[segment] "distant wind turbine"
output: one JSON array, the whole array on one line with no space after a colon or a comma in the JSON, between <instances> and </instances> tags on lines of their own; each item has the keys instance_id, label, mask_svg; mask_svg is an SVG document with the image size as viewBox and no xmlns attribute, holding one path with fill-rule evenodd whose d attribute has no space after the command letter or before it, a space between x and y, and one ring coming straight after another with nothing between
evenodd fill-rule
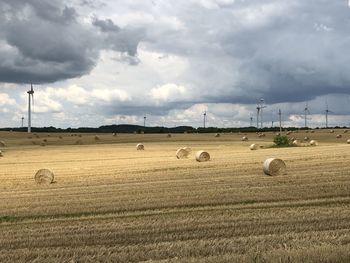
<instances>
[{"instance_id":1,"label":"distant wind turbine","mask_svg":"<svg viewBox=\"0 0 350 263\"><path fill-rule=\"evenodd\" d=\"M203 127L206 128L206 113L207 115L206 111L204 111L203 116Z\"/></svg>"},{"instance_id":2,"label":"distant wind turbine","mask_svg":"<svg viewBox=\"0 0 350 263\"><path fill-rule=\"evenodd\" d=\"M21 128L25 127L24 126L24 117L22 115L21 120Z\"/></svg>"},{"instance_id":3,"label":"distant wind turbine","mask_svg":"<svg viewBox=\"0 0 350 263\"><path fill-rule=\"evenodd\" d=\"M333 113L330 109L329 111L328 104L327 102L326 104L325 116L326 118L326 128L328 128L328 117L329 113Z\"/></svg>"},{"instance_id":4,"label":"distant wind turbine","mask_svg":"<svg viewBox=\"0 0 350 263\"><path fill-rule=\"evenodd\" d=\"M33 86L31 83L31 88L28 92L27 90L28 96L28 129L28 133L31 133L31 114L32 108L31 110L32 103L34 107L34 93Z\"/></svg>"},{"instance_id":5,"label":"distant wind turbine","mask_svg":"<svg viewBox=\"0 0 350 263\"><path fill-rule=\"evenodd\" d=\"M144 127L146 127L146 116L144 116Z\"/></svg>"},{"instance_id":6,"label":"distant wind turbine","mask_svg":"<svg viewBox=\"0 0 350 263\"><path fill-rule=\"evenodd\" d=\"M310 114L308 106L308 105L307 103L304 109L304 114L305 128L307 128L307 118L308 114Z\"/></svg>"}]
</instances>

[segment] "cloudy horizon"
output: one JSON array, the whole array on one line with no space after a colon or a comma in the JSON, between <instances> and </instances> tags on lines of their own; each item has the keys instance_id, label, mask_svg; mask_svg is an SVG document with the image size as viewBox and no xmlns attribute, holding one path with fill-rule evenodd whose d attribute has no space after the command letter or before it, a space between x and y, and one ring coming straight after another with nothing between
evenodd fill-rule
<instances>
[{"instance_id":1,"label":"cloudy horizon","mask_svg":"<svg viewBox=\"0 0 350 263\"><path fill-rule=\"evenodd\" d=\"M256 103L263 97L266 105L264 111L264 126L269 127L278 121L278 109L282 110L283 126L304 127L304 107L309 107L308 127L324 127L327 104L330 111L329 126L350 126L350 55L347 51L350 44L350 8L347 0L250 0L180 0L176 1L162 0L137 1L87 0L62 1L54 0L0 0L0 127L20 127L22 115L27 120L28 91L32 82L35 90L34 101L33 126L78 127L95 127L112 124L143 124L143 117L147 115L147 126L185 126L202 127L203 111L207 111L207 126L236 127L249 126L251 118L256 126Z\"/></svg>"}]
</instances>

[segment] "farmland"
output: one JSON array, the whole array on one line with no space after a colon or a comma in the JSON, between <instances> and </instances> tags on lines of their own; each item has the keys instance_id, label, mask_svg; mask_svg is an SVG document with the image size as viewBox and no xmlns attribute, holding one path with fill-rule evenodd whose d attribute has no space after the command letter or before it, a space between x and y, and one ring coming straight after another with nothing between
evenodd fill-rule
<instances>
[{"instance_id":1,"label":"farmland","mask_svg":"<svg viewBox=\"0 0 350 263\"><path fill-rule=\"evenodd\" d=\"M306 136L318 141L320 145L313 147L267 148L250 151L248 146L252 143L267 146L272 143L273 134L260 138L255 133L247 134L249 141L241 142L242 134L223 134L219 137L209 134L174 134L169 138L164 134L129 134L114 136L110 134L99 134L97 140L94 134L77 136L69 134L41 134L29 136L23 133L1 132L0 139L6 143L0 163L0 262L138 262L142 261L155 262L350 262L350 145L345 143L350 135L340 130L333 135L324 129L311 133L294 133L290 135L301 140ZM264 175L262 171L262 162L269 157L277 157L284 160L288 168L287 175L273 177ZM48 185L37 185L34 180L35 171L46 167L55 173L55 183ZM211 161L201 163L194 161L194 152L205 149L211 156ZM178 160L175 156L176 149L185 146L191 147L192 152L188 159ZM136 151L135 145L140 142L144 143L145 151ZM39 146L45 138L47 146ZM78 139L82 141L83 145L75 145ZM337 133L343 134L341 139L336 138Z\"/></svg>"}]
</instances>

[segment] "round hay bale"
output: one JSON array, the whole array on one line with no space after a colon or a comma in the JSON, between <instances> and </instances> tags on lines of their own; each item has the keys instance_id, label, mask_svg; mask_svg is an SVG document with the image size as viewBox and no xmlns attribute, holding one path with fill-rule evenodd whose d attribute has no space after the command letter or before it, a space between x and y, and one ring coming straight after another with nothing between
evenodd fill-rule
<instances>
[{"instance_id":1,"label":"round hay bale","mask_svg":"<svg viewBox=\"0 0 350 263\"><path fill-rule=\"evenodd\" d=\"M94 141L100 140L99 136L95 135L94 139L96 140Z\"/></svg>"},{"instance_id":2,"label":"round hay bale","mask_svg":"<svg viewBox=\"0 0 350 263\"><path fill-rule=\"evenodd\" d=\"M312 130L311 129L311 133L314 133L316 131Z\"/></svg>"},{"instance_id":3,"label":"round hay bale","mask_svg":"<svg viewBox=\"0 0 350 263\"><path fill-rule=\"evenodd\" d=\"M276 136L280 136L280 133L278 132L275 133Z\"/></svg>"},{"instance_id":4,"label":"round hay bale","mask_svg":"<svg viewBox=\"0 0 350 263\"><path fill-rule=\"evenodd\" d=\"M183 148L181 148L176 151L176 155L177 159L183 159L188 157L189 153L188 151Z\"/></svg>"},{"instance_id":5,"label":"round hay bale","mask_svg":"<svg viewBox=\"0 0 350 263\"><path fill-rule=\"evenodd\" d=\"M39 170L38 170L34 177L35 180L37 184L49 184L53 183L54 179L54 173L47 169L41 169Z\"/></svg>"},{"instance_id":6,"label":"round hay bale","mask_svg":"<svg viewBox=\"0 0 350 263\"><path fill-rule=\"evenodd\" d=\"M286 165L283 160L275 158L270 158L266 160L265 161L263 165L263 170L266 175L274 176L286 174Z\"/></svg>"},{"instance_id":7,"label":"round hay bale","mask_svg":"<svg viewBox=\"0 0 350 263\"><path fill-rule=\"evenodd\" d=\"M349 131L347 130L342 131L345 133L346 133Z\"/></svg>"},{"instance_id":8,"label":"round hay bale","mask_svg":"<svg viewBox=\"0 0 350 263\"><path fill-rule=\"evenodd\" d=\"M334 133L334 130L330 130L330 133Z\"/></svg>"},{"instance_id":9,"label":"round hay bale","mask_svg":"<svg viewBox=\"0 0 350 263\"><path fill-rule=\"evenodd\" d=\"M251 149L249 150L257 150L259 148L257 144L251 144L249 148Z\"/></svg>"},{"instance_id":10,"label":"round hay bale","mask_svg":"<svg viewBox=\"0 0 350 263\"><path fill-rule=\"evenodd\" d=\"M299 140L295 140L291 143L296 146L300 145L300 141Z\"/></svg>"},{"instance_id":11,"label":"round hay bale","mask_svg":"<svg viewBox=\"0 0 350 263\"><path fill-rule=\"evenodd\" d=\"M4 141L0 141L0 147L6 147L6 145Z\"/></svg>"},{"instance_id":12,"label":"round hay bale","mask_svg":"<svg viewBox=\"0 0 350 263\"><path fill-rule=\"evenodd\" d=\"M258 134L258 136L259 138L267 136L263 133L260 134Z\"/></svg>"},{"instance_id":13,"label":"round hay bale","mask_svg":"<svg viewBox=\"0 0 350 263\"><path fill-rule=\"evenodd\" d=\"M43 142L47 143L47 139L43 139Z\"/></svg>"},{"instance_id":14,"label":"round hay bale","mask_svg":"<svg viewBox=\"0 0 350 263\"><path fill-rule=\"evenodd\" d=\"M144 150L144 145L140 143L136 145L136 149L139 150Z\"/></svg>"},{"instance_id":15,"label":"round hay bale","mask_svg":"<svg viewBox=\"0 0 350 263\"><path fill-rule=\"evenodd\" d=\"M310 139L310 138L306 136L305 138L304 136L304 141L309 141Z\"/></svg>"},{"instance_id":16,"label":"round hay bale","mask_svg":"<svg viewBox=\"0 0 350 263\"><path fill-rule=\"evenodd\" d=\"M342 135L341 134L337 134L336 137L336 138L340 139L338 138L342 138Z\"/></svg>"},{"instance_id":17,"label":"round hay bale","mask_svg":"<svg viewBox=\"0 0 350 263\"><path fill-rule=\"evenodd\" d=\"M208 152L202 151L198 151L195 156L196 160L199 162L205 162L210 160L210 156Z\"/></svg>"},{"instance_id":18,"label":"round hay bale","mask_svg":"<svg viewBox=\"0 0 350 263\"><path fill-rule=\"evenodd\" d=\"M347 144L350 144L350 139L348 139L347 142Z\"/></svg>"},{"instance_id":19,"label":"round hay bale","mask_svg":"<svg viewBox=\"0 0 350 263\"><path fill-rule=\"evenodd\" d=\"M216 132L215 137L220 137L220 135L221 134L217 133Z\"/></svg>"},{"instance_id":20,"label":"round hay bale","mask_svg":"<svg viewBox=\"0 0 350 263\"><path fill-rule=\"evenodd\" d=\"M75 144L78 145L83 145L83 141L80 139L76 141Z\"/></svg>"},{"instance_id":21,"label":"round hay bale","mask_svg":"<svg viewBox=\"0 0 350 263\"><path fill-rule=\"evenodd\" d=\"M1 150L0 151L0 157L3 157L3 154Z\"/></svg>"},{"instance_id":22,"label":"round hay bale","mask_svg":"<svg viewBox=\"0 0 350 263\"><path fill-rule=\"evenodd\" d=\"M319 143L315 140L312 140L309 142L310 146L317 146L318 144Z\"/></svg>"},{"instance_id":23,"label":"round hay bale","mask_svg":"<svg viewBox=\"0 0 350 263\"><path fill-rule=\"evenodd\" d=\"M40 136L36 134L35 135L36 138L40 138Z\"/></svg>"},{"instance_id":24,"label":"round hay bale","mask_svg":"<svg viewBox=\"0 0 350 263\"><path fill-rule=\"evenodd\" d=\"M289 135L293 132L289 131L288 130L287 135Z\"/></svg>"},{"instance_id":25,"label":"round hay bale","mask_svg":"<svg viewBox=\"0 0 350 263\"><path fill-rule=\"evenodd\" d=\"M46 146L46 142L44 141L43 140L40 144L40 146Z\"/></svg>"},{"instance_id":26,"label":"round hay bale","mask_svg":"<svg viewBox=\"0 0 350 263\"><path fill-rule=\"evenodd\" d=\"M61 136L57 137L60 139L63 139L63 137Z\"/></svg>"},{"instance_id":27,"label":"round hay bale","mask_svg":"<svg viewBox=\"0 0 350 263\"><path fill-rule=\"evenodd\" d=\"M170 138L173 136L169 133L168 135L167 133L167 137Z\"/></svg>"},{"instance_id":28,"label":"round hay bale","mask_svg":"<svg viewBox=\"0 0 350 263\"><path fill-rule=\"evenodd\" d=\"M113 136L116 137L117 135L117 133L113 133Z\"/></svg>"},{"instance_id":29,"label":"round hay bale","mask_svg":"<svg viewBox=\"0 0 350 263\"><path fill-rule=\"evenodd\" d=\"M248 141L248 137L244 136L242 137L242 141Z\"/></svg>"}]
</instances>

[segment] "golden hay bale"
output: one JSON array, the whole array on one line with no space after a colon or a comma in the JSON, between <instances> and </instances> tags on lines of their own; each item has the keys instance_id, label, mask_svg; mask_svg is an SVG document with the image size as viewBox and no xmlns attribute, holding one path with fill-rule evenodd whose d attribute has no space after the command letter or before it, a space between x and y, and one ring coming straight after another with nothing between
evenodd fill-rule
<instances>
[{"instance_id":1,"label":"golden hay bale","mask_svg":"<svg viewBox=\"0 0 350 263\"><path fill-rule=\"evenodd\" d=\"M0 151L0 157L3 157L3 154L1 150Z\"/></svg>"},{"instance_id":2,"label":"golden hay bale","mask_svg":"<svg viewBox=\"0 0 350 263\"><path fill-rule=\"evenodd\" d=\"M44 141L40 143L40 146L46 146L46 141L45 143Z\"/></svg>"},{"instance_id":3,"label":"golden hay bale","mask_svg":"<svg viewBox=\"0 0 350 263\"><path fill-rule=\"evenodd\" d=\"M304 141L309 141L310 139L310 138L306 136L305 138L304 136Z\"/></svg>"},{"instance_id":4,"label":"golden hay bale","mask_svg":"<svg viewBox=\"0 0 350 263\"><path fill-rule=\"evenodd\" d=\"M94 139L96 140L94 141L100 140L99 136L95 135Z\"/></svg>"},{"instance_id":5,"label":"golden hay bale","mask_svg":"<svg viewBox=\"0 0 350 263\"><path fill-rule=\"evenodd\" d=\"M170 138L173 136L169 133L168 135L167 133L167 137Z\"/></svg>"},{"instance_id":6,"label":"golden hay bale","mask_svg":"<svg viewBox=\"0 0 350 263\"><path fill-rule=\"evenodd\" d=\"M275 133L276 136L280 136L280 133L278 132Z\"/></svg>"},{"instance_id":7,"label":"golden hay bale","mask_svg":"<svg viewBox=\"0 0 350 263\"><path fill-rule=\"evenodd\" d=\"M342 138L342 135L341 134L337 134L336 137L336 138L340 139L338 138Z\"/></svg>"},{"instance_id":8,"label":"golden hay bale","mask_svg":"<svg viewBox=\"0 0 350 263\"><path fill-rule=\"evenodd\" d=\"M345 133L346 133L349 131L347 130L342 131Z\"/></svg>"},{"instance_id":9,"label":"golden hay bale","mask_svg":"<svg viewBox=\"0 0 350 263\"><path fill-rule=\"evenodd\" d=\"M54 173L47 169L41 169L39 170L38 170L34 177L35 180L37 184L51 184L54 180Z\"/></svg>"},{"instance_id":10,"label":"golden hay bale","mask_svg":"<svg viewBox=\"0 0 350 263\"><path fill-rule=\"evenodd\" d=\"M350 144L350 139L348 139L347 142L347 144Z\"/></svg>"},{"instance_id":11,"label":"golden hay bale","mask_svg":"<svg viewBox=\"0 0 350 263\"><path fill-rule=\"evenodd\" d=\"M293 132L289 131L288 130L287 135L289 135Z\"/></svg>"},{"instance_id":12,"label":"golden hay bale","mask_svg":"<svg viewBox=\"0 0 350 263\"><path fill-rule=\"evenodd\" d=\"M312 130L311 129L311 133L314 133L316 131Z\"/></svg>"},{"instance_id":13,"label":"golden hay bale","mask_svg":"<svg viewBox=\"0 0 350 263\"><path fill-rule=\"evenodd\" d=\"M334 130L330 130L330 133L334 133Z\"/></svg>"},{"instance_id":14,"label":"golden hay bale","mask_svg":"<svg viewBox=\"0 0 350 263\"><path fill-rule=\"evenodd\" d=\"M77 145L83 145L83 141L80 139L79 139L74 143Z\"/></svg>"},{"instance_id":15,"label":"golden hay bale","mask_svg":"<svg viewBox=\"0 0 350 263\"><path fill-rule=\"evenodd\" d=\"M140 143L136 145L136 149L139 150L144 150L144 145Z\"/></svg>"},{"instance_id":16,"label":"golden hay bale","mask_svg":"<svg viewBox=\"0 0 350 263\"><path fill-rule=\"evenodd\" d=\"M298 140L293 140L292 144L296 146L300 145L300 141Z\"/></svg>"},{"instance_id":17,"label":"golden hay bale","mask_svg":"<svg viewBox=\"0 0 350 263\"><path fill-rule=\"evenodd\" d=\"M205 162L210 160L210 156L208 152L202 151L198 151L195 156L196 160L199 162Z\"/></svg>"},{"instance_id":18,"label":"golden hay bale","mask_svg":"<svg viewBox=\"0 0 350 263\"><path fill-rule=\"evenodd\" d=\"M176 151L176 155L177 159L180 159L187 158L190 152L183 148L181 148Z\"/></svg>"},{"instance_id":19,"label":"golden hay bale","mask_svg":"<svg viewBox=\"0 0 350 263\"><path fill-rule=\"evenodd\" d=\"M117 133L113 133L114 138L116 135L117 137Z\"/></svg>"},{"instance_id":20,"label":"golden hay bale","mask_svg":"<svg viewBox=\"0 0 350 263\"><path fill-rule=\"evenodd\" d=\"M310 146L317 146L318 144L319 143L315 140L312 140L309 142Z\"/></svg>"},{"instance_id":21,"label":"golden hay bale","mask_svg":"<svg viewBox=\"0 0 350 263\"><path fill-rule=\"evenodd\" d=\"M6 145L4 141L0 141L0 147L6 147Z\"/></svg>"},{"instance_id":22,"label":"golden hay bale","mask_svg":"<svg viewBox=\"0 0 350 263\"><path fill-rule=\"evenodd\" d=\"M221 134L217 133L216 132L215 137L220 137L220 135Z\"/></svg>"},{"instance_id":23,"label":"golden hay bale","mask_svg":"<svg viewBox=\"0 0 350 263\"><path fill-rule=\"evenodd\" d=\"M244 136L242 137L242 141L248 141L248 137Z\"/></svg>"},{"instance_id":24,"label":"golden hay bale","mask_svg":"<svg viewBox=\"0 0 350 263\"><path fill-rule=\"evenodd\" d=\"M286 165L283 160L275 158L270 158L266 160L265 161L263 165L263 170L266 175L274 176L287 174L286 173Z\"/></svg>"},{"instance_id":25,"label":"golden hay bale","mask_svg":"<svg viewBox=\"0 0 350 263\"><path fill-rule=\"evenodd\" d=\"M258 134L258 136L259 138L267 136L263 133L260 134Z\"/></svg>"},{"instance_id":26,"label":"golden hay bale","mask_svg":"<svg viewBox=\"0 0 350 263\"><path fill-rule=\"evenodd\" d=\"M251 149L249 150L256 150L260 147L256 144L251 144L249 148Z\"/></svg>"}]
</instances>

